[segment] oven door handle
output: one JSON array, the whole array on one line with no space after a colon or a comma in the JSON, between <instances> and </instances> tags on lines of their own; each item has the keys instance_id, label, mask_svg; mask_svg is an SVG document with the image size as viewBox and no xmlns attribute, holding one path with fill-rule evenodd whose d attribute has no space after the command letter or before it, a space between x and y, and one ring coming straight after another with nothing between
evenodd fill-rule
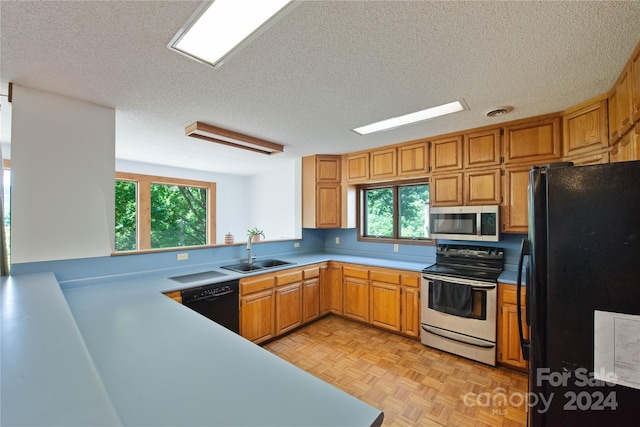
<instances>
[{"instance_id":1,"label":"oven door handle","mask_svg":"<svg viewBox=\"0 0 640 427\"><path fill-rule=\"evenodd\" d=\"M493 289L496 287L495 283L485 283L477 281L461 278L454 278L445 276L441 276L432 274L424 274L423 277L429 280L439 280L444 282L465 285L471 286L474 288L481 288L487 290Z\"/></svg>"},{"instance_id":2,"label":"oven door handle","mask_svg":"<svg viewBox=\"0 0 640 427\"><path fill-rule=\"evenodd\" d=\"M444 338L449 339L473 346L484 348L494 348L496 343L487 342L483 340L455 333L445 330L438 328L432 327L423 323L421 326L423 330L429 333L440 336Z\"/></svg>"}]
</instances>

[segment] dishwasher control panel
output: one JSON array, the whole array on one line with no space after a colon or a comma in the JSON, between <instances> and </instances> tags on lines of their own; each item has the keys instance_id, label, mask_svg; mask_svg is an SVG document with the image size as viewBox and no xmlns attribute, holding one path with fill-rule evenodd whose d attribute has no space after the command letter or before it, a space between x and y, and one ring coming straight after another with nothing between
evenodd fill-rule
<instances>
[{"instance_id":1,"label":"dishwasher control panel","mask_svg":"<svg viewBox=\"0 0 640 427\"><path fill-rule=\"evenodd\" d=\"M181 291L181 294L183 302L193 301L208 298L230 294L238 291L239 285L238 281L233 281L229 282L225 282L188 289Z\"/></svg>"}]
</instances>

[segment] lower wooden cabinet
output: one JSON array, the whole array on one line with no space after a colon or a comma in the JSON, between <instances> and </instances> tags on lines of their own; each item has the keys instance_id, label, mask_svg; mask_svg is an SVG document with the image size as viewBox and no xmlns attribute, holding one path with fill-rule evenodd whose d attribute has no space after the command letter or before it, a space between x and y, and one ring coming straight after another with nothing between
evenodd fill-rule
<instances>
[{"instance_id":1,"label":"lower wooden cabinet","mask_svg":"<svg viewBox=\"0 0 640 427\"><path fill-rule=\"evenodd\" d=\"M375 270L370 270L370 324L394 331L400 332L401 328L401 297L400 274L391 272L383 272Z\"/></svg>"},{"instance_id":2,"label":"lower wooden cabinet","mask_svg":"<svg viewBox=\"0 0 640 427\"><path fill-rule=\"evenodd\" d=\"M405 273L401 275L401 332L405 335L418 338L420 337L420 286L421 274L417 273L413 274L409 273Z\"/></svg>"},{"instance_id":3,"label":"lower wooden cabinet","mask_svg":"<svg viewBox=\"0 0 640 427\"><path fill-rule=\"evenodd\" d=\"M504 284L500 283L498 289L498 305L499 309L498 318L498 340L497 357L499 363L522 370L527 370L528 362L523 359L520 343L517 315L517 294L515 285ZM521 294L522 312L523 322L526 315L525 308L525 291L523 288ZM529 336L526 324L523 333L526 340Z\"/></svg>"},{"instance_id":4,"label":"lower wooden cabinet","mask_svg":"<svg viewBox=\"0 0 640 427\"><path fill-rule=\"evenodd\" d=\"M320 303L321 297L320 274L320 267L314 267L303 270L303 281L302 285L303 293L302 322L306 323L316 319L320 316Z\"/></svg>"},{"instance_id":5,"label":"lower wooden cabinet","mask_svg":"<svg viewBox=\"0 0 640 427\"><path fill-rule=\"evenodd\" d=\"M241 297L240 324L240 334L247 339L256 343L266 341L275 337L275 303L274 288L268 290L254 293Z\"/></svg>"},{"instance_id":6,"label":"lower wooden cabinet","mask_svg":"<svg viewBox=\"0 0 640 427\"><path fill-rule=\"evenodd\" d=\"M275 289L276 335L285 333L302 325L302 303L303 299L302 290L302 281L284 286L280 286Z\"/></svg>"},{"instance_id":7,"label":"lower wooden cabinet","mask_svg":"<svg viewBox=\"0 0 640 427\"><path fill-rule=\"evenodd\" d=\"M169 292L165 292L164 295L170 298L179 303L182 303L181 291L171 291Z\"/></svg>"},{"instance_id":8,"label":"lower wooden cabinet","mask_svg":"<svg viewBox=\"0 0 640 427\"><path fill-rule=\"evenodd\" d=\"M369 291L368 270L345 266L343 269L343 313L345 317L365 322L369 322Z\"/></svg>"},{"instance_id":9,"label":"lower wooden cabinet","mask_svg":"<svg viewBox=\"0 0 640 427\"><path fill-rule=\"evenodd\" d=\"M337 315L343 315L343 284L342 265L332 262L329 265L330 298L330 312Z\"/></svg>"}]
</instances>

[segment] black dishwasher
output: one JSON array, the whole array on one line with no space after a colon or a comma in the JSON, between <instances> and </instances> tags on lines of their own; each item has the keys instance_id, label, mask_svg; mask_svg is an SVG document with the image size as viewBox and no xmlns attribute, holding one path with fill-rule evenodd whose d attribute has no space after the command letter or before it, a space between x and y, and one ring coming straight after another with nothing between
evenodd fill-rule
<instances>
[{"instance_id":1,"label":"black dishwasher","mask_svg":"<svg viewBox=\"0 0 640 427\"><path fill-rule=\"evenodd\" d=\"M239 301L238 297L239 289L239 280L232 280L188 289L181 291L182 304L234 332L239 334Z\"/></svg>"}]
</instances>

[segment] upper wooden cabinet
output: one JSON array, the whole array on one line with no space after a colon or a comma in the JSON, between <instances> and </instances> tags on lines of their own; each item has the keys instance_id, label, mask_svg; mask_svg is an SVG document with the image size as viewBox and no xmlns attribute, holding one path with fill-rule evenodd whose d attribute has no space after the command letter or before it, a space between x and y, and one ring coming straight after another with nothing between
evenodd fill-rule
<instances>
[{"instance_id":1,"label":"upper wooden cabinet","mask_svg":"<svg viewBox=\"0 0 640 427\"><path fill-rule=\"evenodd\" d=\"M617 137L622 137L633 125L633 92L631 68L631 62L629 62L616 81L615 90L614 104L612 107L616 110L615 117L615 121L610 121L610 126L615 126L617 133Z\"/></svg>"},{"instance_id":2,"label":"upper wooden cabinet","mask_svg":"<svg viewBox=\"0 0 640 427\"><path fill-rule=\"evenodd\" d=\"M463 162L465 170L475 168L498 166L501 162L502 153L501 146L501 129L492 129L488 130L464 135Z\"/></svg>"},{"instance_id":3,"label":"upper wooden cabinet","mask_svg":"<svg viewBox=\"0 0 640 427\"><path fill-rule=\"evenodd\" d=\"M632 78L633 96L632 94L633 106L633 120L636 122L640 121L640 42L634 52L631 58L630 62L631 64Z\"/></svg>"},{"instance_id":4,"label":"upper wooden cabinet","mask_svg":"<svg viewBox=\"0 0 640 427\"><path fill-rule=\"evenodd\" d=\"M437 172L458 170L462 169L462 135L457 136L448 137L431 141L432 172Z\"/></svg>"},{"instance_id":5,"label":"upper wooden cabinet","mask_svg":"<svg viewBox=\"0 0 640 427\"><path fill-rule=\"evenodd\" d=\"M473 205L498 205L502 202L501 189L501 177L502 170L497 168L491 168L493 169L474 170L464 173L463 191L464 197L464 205L468 206Z\"/></svg>"},{"instance_id":6,"label":"upper wooden cabinet","mask_svg":"<svg viewBox=\"0 0 640 427\"><path fill-rule=\"evenodd\" d=\"M532 165L543 164L559 160L562 154L561 149L561 139L560 130L561 124L560 117L552 117L543 119L504 127L504 148L505 164L511 164L524 163Z\"/></svg>"},{"instance_id":7,"label":"upper wooden cabinet","mask_svg":"<svg viewBox=\"0 0 640 427\"><path fill-rule=\"evenodd\" d=\"M520 166L505 168L504 193L504 201L502 207L501 216L502 232L527 233L528 229L528 190L530 166Z\"/></svg>"},{"instance_id":8,"label":"upper wooden cabinet","mask_svg":"<svg viewBox=\"0 0 640 427\"><path fill-rule=\"evenodd\" d=\"M640 160L640 123L635 126L635 130L624 134L620 140L611 148L611 163L618 162Z\"/></svg>"},{"instance_id":9,"label":"upper wooden cabinet","mask_svg":"<svg viewBox=\"0 0 640 427\"><path fill-rule=\"evenodd\" d=\"M614 144L619 140L621 135L619 133L617 124L618 122L617 94L617 90L615 86L609 93L608 96L608 103L609 141L610 145Z\"/></svg>"},{"instance_id":10,"label":"upper wooden cabinet","mask_svg":"<svg viewBox=\"0 0 640 427\"><path fill-rule=\"evenodd\" d=\"M397 177L397 151L395 147L391 148L376 150L370 152L370 176L371 180L383 180Z\"/></svg>"},{"instance_id":11,"label":"upper wooden cabinet","mask_svg":"<svg viewBox=\"0 0 640 427\"><path fill-rule=\"evenodd\" d=\"M341 182L341 160L340 156L333 156L320 155L316 156L316 183L332 183L337 184Z\"/></svg>"},{"instance_id":12,"label":"upper wooden cabinet","mask_svg":"<svg viewBox=\"0 0 640 427\"><path fill-rule=\"evenodd\" d=\"M343 221L343 201L342 186L340 182L341 156L317 155L302 158L302 210L303 218L302 225L306 228L341 228Z\"/></svg>"},{"instance_id":13,"label":"upper wooden cabinet","mask_svg":"<svg viewBox=\"0 0 640 427\"><path fill-rule=\"evenodd\" d=\"M369 152L346 155L346 164L347 182L351 183L366 182L369 178Z\"/></svg>"},{"instance_id":14,"label":"upper wooden cabinet","mask_svg":"<svg viewBox=\"0 0 640 427\"><path fill-rule=\"evenodd\" d=\"M608 125L608 108L607 95L605 94L566 110L563 115L563 157L575 156L607 148L609 144Z\"/></svg>"},{"instance_id":15,"label":"upper wooden cabinet","mask_svg":"<svg viewBox=\"0 0 640 427\"><path fill-rule=\"evenodd\" d=\"M463 175L461 171L456 173L444 174L435 174L431 176L430 197L431 206L459 206L463 204Z\"/></svg>"},{"instance_id":16,"label":"upper wooden cabinet","mask_svg":"<svg viewBox=\"0 0 640 427\"><path fill-rule=\"evenodd\" d=\"M422 142L410 143L398 146L398 177L414 177L426 175L429 171L429 154L428 143L425 141Z\"/></svg>"}]
</instances>

